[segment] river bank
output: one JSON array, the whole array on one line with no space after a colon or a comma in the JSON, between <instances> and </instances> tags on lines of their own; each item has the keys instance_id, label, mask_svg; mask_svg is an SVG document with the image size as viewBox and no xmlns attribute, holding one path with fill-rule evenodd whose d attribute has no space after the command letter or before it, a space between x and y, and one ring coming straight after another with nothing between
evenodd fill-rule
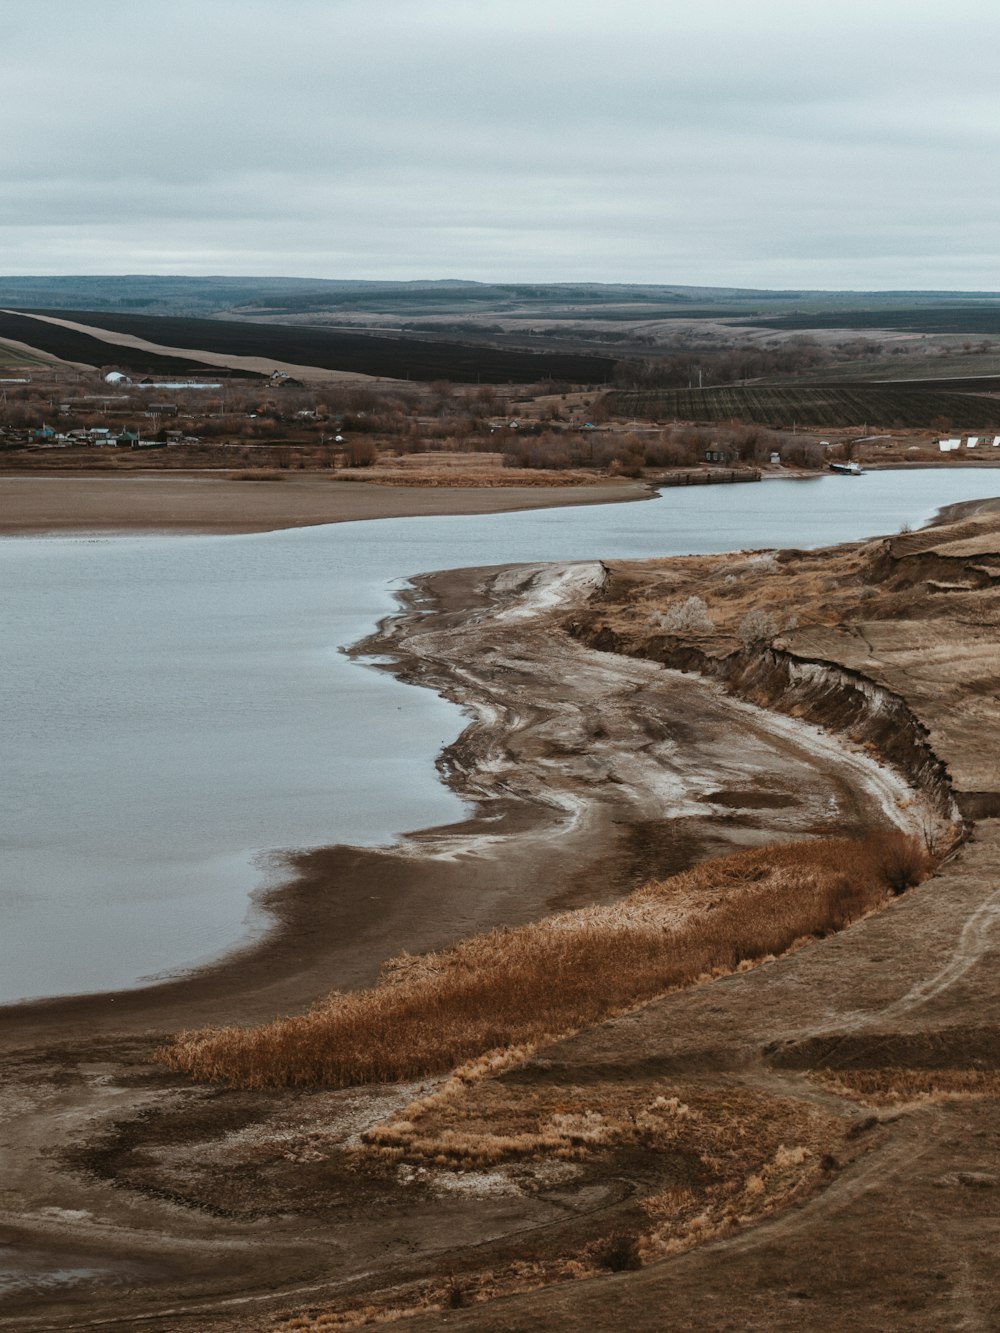
<instances>
[{"instance_id":1,"label":"river bank","mask_svg":"<svg viewBox=\"0 0 1000 1333\"><path fill-rule=\"evenodd\" d=\"M647 653L673 603L701 594L718 620L713 649L724 655L749 604L780 613L781 648L838 698L828 665L901 698L923 727L972 819L987 814L995 786L996 720L989 683L998 677L992 583L997 538L979 501L959 524L825 552L464 570L418 580L401 618L390 618L369 648L472 709L473 726L443 757L454 790L478 805L465 824L407 837L396 848L320 848L276 869L271 904L279 924L252 948L214 968L150 988L0 1010L6 1077L0 1101L5 1189L0 1235L7 1276L4 1317L26 1331L103 1321L112 1327L270 1329L275 1313L369 1296L375 1288L500 1264L512 1253L575 1253L599 1235L642 1226L640 1203L663 1185L662 1165L643 1152L593 1152L567 1173L558 1161L494 1172L429 1176L357 1171L350 1144L430 1085L284 1094L226 1092L190 1084L150 1063L155 1048L184 1026L264 1020L373 979L385 958L574 905L615 900L636 883L721 851L806 832L850 831L888 814L925 827L909 793L873 762L863 725L847 750L808 727L727 698L720 686L663 670ZM887 1238L932 1203L945 1222L906 1245L923 1263L901 1272L888 1241L877 1262L892 1279L881 1304L906 1298L936 1330L969 1271L960 1246L972 1227L982 1255L992 1251L981 1220L983 1190L1000 1171L988 1133L990 1101L946 1096L989 1076L998 1022L994 821L987 820L940 877L854 929L758 969L667 998L544 1051L530 1066L487 1085L508 1119L524 1114L524 1094L607 1111L609 1090L641 1101L747 1096L819 1163L801 1230L799 1211L623 1279L564 1285L519 1301L517 1319L558 1330L600 1324L634 1291L633 1324L668 1307L663 1283L710 1327L720 1245L732 1260L744 1324L762 1299L778 1328L783 1290L810 1290L819 1267L832 1329L861 1259L852 1248L874 1206ZM916 1088L918 1113L866 1107L860 1077L868 1070L895 1096ZM581 641L599 621L619 636L620 653L595 652ZM805 1122L819 1106L837 1131L823 1150ZM507 1306L448 1316L502 1328ZM768 1251L770 1225L792 1228L778 1258ZM832 1249L854 1255L843 1273L819 1262ZM973 1269L974 1289L990 1299L990 1273ZM832 1067L846 1094L815 1080ZM925 1291L921 1274L934 1269L943 1287ZM914 1153L928 1166L925 1180L907 1168ZM490 1117L473 1097L467 1117ZM756 1134L753 1116L732 1130Z\"/></svg>"},{"instance_id":2,"label":"river bank","mask_svg":"<svg viewBox=\"0 0 1000 1333\"><path fill-rule=\"evenodd\" d=\"M637 884L720 852L802 834L859 830L887 818L918 829L926 813L897 775L796 720L779 719L726 696L718 686L627 657L595 651L559 632L559 623L606 593L607 567L594 563L455 571L418 580L402 616L390 618L363 650L391 657L391 669L453 696L472 712L473 723L441 759L447 780L475 809L461 825L418 833L389 849L334 848L305 853L285 867L297 877L268 896L278 926L255 947L197 974L140 990L0 1010L0 1032L9 1072L2 1095L8 1188L3 1239L29 1258L6 1306L19 1327L74 1327L93 1319L167 1329L193 1316L205 1327L268 1327L271 1309L348 1290L379 1253L380 1283L446 1264L461 1233L464 1253L523 1230L549 1235L555 1215L570 1208L569 1235L585 1235L593 1211L612 1220L623 1200L620 1169L600 1170L578 1205L565 1182L540 1191L506 1190L495 1196L414 1192L404 1181L359 1175L346 1168L341 1144L413 1095L413 1087L295 1095L224 1093L195 1087L149 1064L153 1049L179 1028L218 1022L252 1022L308 1005L330 989L364 985L393 954L431 949L492 925L511 925L566 906L612 901ZM82 1281L57 1276L73 1270L90 1272ZM170 1164L180 1143L185 1165Z\"/></svg>"},{"instance_id":3,"label":"river bank","mask_svg":"<svg viewBox=\"0 0 1000 1333\"><path fill-rule=\"evenodd\" d=\"M374 485L337 480L325 474L291 473L278 479L234 479L230 472L150 473L111 475L95 473L0 475L0 535L133 532L248 533L361 520L432 515L467 515L501 513L574 505L592 505L651 498L652 490L641 482L612 478L586 486L515 486L467 487Z\"/></svg>"}]
</instances>

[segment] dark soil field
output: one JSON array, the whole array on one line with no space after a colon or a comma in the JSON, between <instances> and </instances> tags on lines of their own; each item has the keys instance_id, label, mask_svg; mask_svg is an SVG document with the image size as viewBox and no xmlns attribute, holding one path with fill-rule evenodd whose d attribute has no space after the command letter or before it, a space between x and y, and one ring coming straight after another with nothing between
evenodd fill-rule
<instances>
[{"instance_id":1,"label":"dark soil field","mask_svg":"<svg viewBox=\"0 0 1000 1333\"><path fill-rule=\"evenodd\" d=\"M225 355L266 358L287 363L379 377L428 381L449 380L464 383L524 383L553 378L579 383L608 383L615 364L610 358L559 353L541 353L467 345L463 343L348 333L317 327L297 327L262 323L64 310L42 310L38 313L170 346ZM89 356L57 351L68 331L26 318L30 331L8 332L0 323L0 333L68 358L102 365L111 359L139 370L136 358L149 355L118 346L111 353L97 338ZM190 371L190 362L180 364Z\"/></svg>"},{"instance_id":2,"label":"dark soil field","mask_svg":"<svg viewBox=\"0 0 1000 1333\"><path fill-rule=\"evenodd\" d=\"M612 414L658 420L714 421L745 420L778 428L795 426L838 427L880 426L898 428L925 428L937 419L946 419L954 429L986 430L1000 422L1000 401L980 393L930 389L927 381L916 381L919 387L911 388L909 384L854 384L823 388L812 386L724 386L701 389L610 392L603 401Z\"/></svg>"},{"instance_id":3,"label":"dark soil field","mask_svg":"<svg viewBox=\"0 0 1000 1333\"><path fill-rule=\"evenodd\" d=\"M889 329L903 332L973 334L1000 334L1000 302L963 305L910 305L903 308L843 309L812 313L800 311L738 321L782 331L815 329Z\"/></svg>"},{"instance_id":4,"label":"dark soil field","mask_svg":"<svg viewBox=\"0 0 1000 1333\"><path fill-rule=\"evenodd\" d=\"M64 360L98 367L111 364L124 364L127 357L128 368L137 373L166 374L190 374L194 371L206 372L218 377L219 369L193 360L114 346L90 335L34 319L23 314L0 311L0 339L7 338L26 344Z\"/></svg>"}]
</instances>

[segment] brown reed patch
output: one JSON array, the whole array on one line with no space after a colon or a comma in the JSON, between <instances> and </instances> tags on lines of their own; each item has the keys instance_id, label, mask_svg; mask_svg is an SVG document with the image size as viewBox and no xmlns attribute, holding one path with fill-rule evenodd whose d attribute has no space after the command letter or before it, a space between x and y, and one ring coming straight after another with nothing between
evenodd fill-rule
<instances>
[{"instance_id":1,"label":"brown reed patch","mask_svg":"<svg viewBox=\"0 0 1000 1333\"><path fill-rule=\"evenodd\" d=\"M497 468L493 470L478 468L461 471L444 471L433 469L418 471L411 468L380 467L350 480L364 481L371 485L392 486L425 486L432 483L435 487L453 488L570 487L593 486L596 479L594 473L512 468Z\"/></svg>"},{"instance_id":2,"label":"brown reed patch","mask_svg":"<svg viewBox=\"0 0 1000 1333\"><path fill-rule=\"evenodd\" d=\"M929 872L929 859L915 838L882 829L861 840L835 839L770 846L715 860L665 881L650 883L616 905L562 913L530 925L480 934L440 953L392 960L377 986L349 994L333 994L305 1014L250 1028L231 1027L181 1034L158 1057L172 1069L241 1087L337 1087L414 1078L444 1071L488 1051L544 1041L597 1022L664 993L781 954L799 942L839 930L884 903L900 882L900 865L921 866L913 881Z\"/></svg>"},{"instance_id":3,"label":"brown reed patch","mask_svg":"<svg viewBox=\"0 0 1000 1333\"><path fill-rule=\"evenodd\" d=\"M874 1107L897 1107L905 1104L975 1098L994 1099L1000 1096L1000 1069L927 1069L900 1067L885 1067L875 1069L825 1070L815 1073L815 1078L836 1093Z\"/></svg>"}]
</instances>

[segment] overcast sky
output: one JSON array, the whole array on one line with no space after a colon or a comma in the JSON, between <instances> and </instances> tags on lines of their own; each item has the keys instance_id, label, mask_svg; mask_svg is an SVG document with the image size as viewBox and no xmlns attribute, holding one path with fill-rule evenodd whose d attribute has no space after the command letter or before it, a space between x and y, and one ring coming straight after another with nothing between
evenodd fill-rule
<instances>
[{"instance_id":1,"label":"overcast sky","mask_svg":"<svg viewBox=\"0 0 1000 1333\"><path fill-rule=\"evenodd\" d=\"M594 280L781 287L1000 289L1000 6L987 0L614 0L238 0L35 0L29 5L0 0L4 34L0 49L0 274L221 273L328 277Z\"/></svg>"}]
</instances>

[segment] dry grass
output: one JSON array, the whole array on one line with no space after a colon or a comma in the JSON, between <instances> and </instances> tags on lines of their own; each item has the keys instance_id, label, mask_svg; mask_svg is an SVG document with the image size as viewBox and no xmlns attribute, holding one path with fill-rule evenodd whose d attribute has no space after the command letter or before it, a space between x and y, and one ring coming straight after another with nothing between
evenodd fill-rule
<instances>
[{"instance_id":1,"label":"dry grass","mask_svg":"<svg viewBox=\"0 0 1000 1333\"><path fill-rule=\"evenodd\" d=\"M371 469L347 478L338 473L338 479L364 482L373 485L410 486L433 486L442 488L551 487L578 487L606 483L607 478L591 472L513 468L450 470L427 469L423 471L385 466Z\"/></svg>"},{"instance_id":2,"label":"dry grass","mask_svg":"<svg viewBox=\"0 0 1000 1333\"><path fill-rule=\"evenodd\" d=\"M814 1077L839 1094L872 1106L890 1107L916 1103L972 1098L1000 1098L1000 1069L929 1069L898 1067L850 1070L823 1070Z\"/></svg>"},{"instance_id":3,"label":"dry grass","mask_svg":"<svg viewBox=\"0 0 1000 1333\"><path fill-rule=\"evenodd\" d=\"M285 481L289 473L277 469L257 468L229 473L226 479L233 481Z\"/></svg>"},{"instance_id":4,"label":"dry grass","mask_svg":"<svg viewBox=\"0 0 1000 1333\"><path fill-rule=\"evenodd\" d=\"M701 597L720 637L732 638L734 647L741 641L773 637L792 628L794 620L806 613L810 625L838 625L858 614L872 554L876 544L869 548L824 551L822 555L797 551L793 559L779 560L773 553L739 554L673 558L661 561L612 561L613 578L599 606L600 616L615 630L640 639L662 632L660 616L676 599L695 594ZM761 634L748 618L760 616ZM863 613L870 616L874 610L869 603ZM884 600L887 594L880 588L879 597Z\"/></svg>"},{"instance_id":5,"label":"dry grass","mask_svg":"<svg viewBox=\"0 0 1000 1333\"><path fill-rule=\"evenodd\" d=\"M436 451L436 450L404 455L383 455L375 465L376 471L393 470L424 473L432 476L439 472L499 472L505 467L503 452Z\"/></svg>"},{"instance_id":6,"label":"dry grass","mask_svg":"<svg viewBox=\"0 0 1000 1333\"><path fill-rule=\"evenodd\" d=\"M426 1144L436 1139L441 1149L433 1165L455 1164L447 1149L455 1126L476 1125L482 1138L495 1137L516 1123L526 1136L542 1139L550 1128L576 1120L583 1128L575 1155L645 1147L663 1166L666 1182L625 1216L615 1215L614 1229L585 1243L577 1253L521 1260L500 1268L452 1274L401 1289L372 1294L365 1305L300 1315L279 1325L282 1333L307 1333L360 1327L480 1303L553 1284L634 1268L747 1225L812 1191L826 1179L846 1145L846 1125L815 1105L742 1087L720 1089L622 1082L599 1089L563 1085L538 1088L483 1079L465 1083L464 1093L426 1099L393 1118L402 1130L402 1116L414 1115ZM370 1144L359 1151L377 1159L386 1150Z\"/></svg>"},{"instance_id":7,"label":"dry grass","mask_svg":"<svg viewBox=\"0 0 1000 1333\"><path fill-rule=\"evenodd\" d=\"M353 1153L358 1161L475 1172L524 1162L580 1162L597 1154L637 1148L670 1155L674 1175L686 1169L700 1184L760 1170L785 1141L808 1141L817 1148L824 1139L815 1126L828 1126L829 1116L806 1104L747 1089L678 1088L667 1083L614 1081L600 1087L565 1083L530 1086L483 1075L504 1072L478 1062L462 1068L436 1090L408 1104L379 1125L364 1131Z\"/></svg>"},{"instance_id":8,"label":"dry grass","mask_svg":"<svg viewBox=\"0 0 1000 1333\"><path fill-rule=\"evenodd\" d=\"M797 1142L790 1148L781 1144L754 1169L746 1170L736 1162L704 1191L670 1188L643 1201L642 1206L651 1223L636 1241L642 1263L677 1254L696 1245L753 1223L810 1195L839 1164L829 1149L842 1143L842 1129L830 1126L820 1151Z\"/></svg>"},{"instance_id":9,"label":"dry grass","mask_svg":"<svg viewBox=\"0 0 1000 1333\"><path fill-rule=\"evenodd\" d=\"M515 1261L503 1268L455 1277L439 1278L405 1288L376 1294L366 1304L339 1311L297 1315L276 1325L275 1333L324 1333L396 1322L407 1318L477 1305L503 1297L529 1292L551 1284L595 1275L595 1268L572 1258L550 1261Z\"/></svg>"},{"instance_id":10,"label":"dry grass","mask_svg":"<svg viewBox=\"0 0 1000 1333\"><path fill-rule=\"evenodd\" d=\"M307 1013L251 1028L233 1027L181 1034L159 1057L170 1067L201 1078L243 1087L336 1087L413 1078L444 1071L493 1049L540 1042L594 1023L671 990L778 955L802 940L839 930L881 904L906 875L915 883L929 871L928 858L914 838L881 830L862 840L835 839L772 846L712 861L667 881L650 883L615 906L564 913L527 926L479 935L439 954L394 959L376 987L346 995L334 994Z\"/></svg>"}]
</instances>

